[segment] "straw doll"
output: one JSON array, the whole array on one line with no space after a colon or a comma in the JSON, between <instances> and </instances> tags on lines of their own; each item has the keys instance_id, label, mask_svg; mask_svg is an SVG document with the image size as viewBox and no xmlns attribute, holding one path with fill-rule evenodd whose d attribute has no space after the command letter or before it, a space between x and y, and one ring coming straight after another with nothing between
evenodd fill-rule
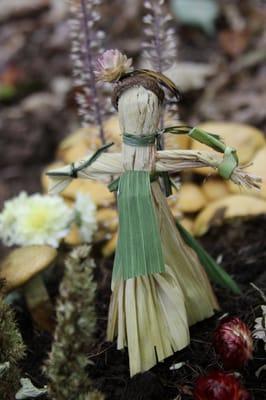
<instances>
[{"instance_id":1,"label":"straw doll","mask_svg":"<svg viewBox=\"0 0 266 400\"><path fill-rule=\"evenodd\" d=\"M118 177L111 186L111 190L117 190L117 201L119 216L119 235L114 263L112 282L112 294L109 311L107 334L107 339L111 341L117 338L117 349L128 348L131 376L149 369L157 363L189 344L189 326L213 315L219 306L208 279L206 272L219 283L232 289L237 292L238 288L228 275L221 269L214 262L180 225L176 226L157 177L162 173L178 172L190 168L206 166L213 167L223 176L238 184L250 187L257 186L257 179L249 175L237 166L237 157L234 149L227 148L217 137L195 129L191 131L184 127L171 127L164 130L173 133L188 133L193 137L224 153L222 158L214 152L207 152L187 150L157 150L158 137L163 131L158 131L158 127L164 94L162 86L167 87L173 94L177 93L174 84L162 75L150 71L142 70L132 71L130 60L116 50L110 50L100 58L97 72L99 79L114 83L113 102L118 111L122 137L122 154L105 152L106 146L87 159L48 173L51 179L51 193L60 192L75 178L108 180L112 175Z\"/></svg>"}]
</instances>

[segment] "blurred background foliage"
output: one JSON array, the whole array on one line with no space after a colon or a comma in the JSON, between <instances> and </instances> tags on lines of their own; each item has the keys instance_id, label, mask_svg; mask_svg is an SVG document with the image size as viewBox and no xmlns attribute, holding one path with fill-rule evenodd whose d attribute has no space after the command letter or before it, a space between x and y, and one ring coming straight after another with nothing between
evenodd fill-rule
<instances>
[{"instance_id":1,"label":"blurred background foliage","mask_svg":"<svg viewBox=\"0 0 266 400\"><path fill-rule=\"evenodd\" d=\"M76 91L73 87L70 56L70 45L67 1L63 0L2 0L0 12L0 147L1 151L0 164L1 172L0 195L0 204L23 189L31 193L41 190L40 175L45 166L57 157L67 163L76 157L63 152L61 141L80 126L75 98ZM266 67L265 63L266 33L266 9L264 1L254 0L171 0L165 3L174 20L173 25L177 48L177 63L170 69L169 74L180 88L183 93L183 100L178 109L179 119L193 125L203 121L215 120L247 123L256 127L261 131L265 130L265 107ZM101 15L99 26L106 34L103 44L105 48L117 48L133 57L135 66L143 65L143 58L144 26L142 19L146 11L142 0L114 0L103 2L100 9ZM249 149L255 147L252 156L265 144L261 142L258 146L256 134L252 132L243 139ZM111 136L118 126L116 121L109 121L108 130ZM85 145L80 139L80 147L97 147L97 143Z\"/></svg>"}]
</instances>

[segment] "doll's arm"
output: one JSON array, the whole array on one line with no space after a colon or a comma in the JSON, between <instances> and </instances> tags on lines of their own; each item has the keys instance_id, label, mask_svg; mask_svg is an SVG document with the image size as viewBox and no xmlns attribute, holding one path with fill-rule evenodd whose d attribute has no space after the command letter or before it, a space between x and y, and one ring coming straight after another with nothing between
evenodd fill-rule
<instances>
[{"instance_id":1,"label":"doll's arm","mask_svg":"<svg viewBox=\"0 0 266 400\"><path fill-rule=\"evenodd\" d=\"M121 154L117 153L103 153L95 159L91 159L95 156L93 155L87 158L66 166L54 170L50 170L46 173L49 178L49 193L53 194L57 194L61 192L70 184L72 180L77 178L86 179L98 180L106 182L110 181L110 176L114 176L122 173L123 169L122 163Z\"/></svg>"},{"instance_id":2,"label":"doll's arm","mask_svg":"<svg viewBox=\"0 0 266 400\"><path fill-rule=\"evenodd\" d=\"M162 135L163 133L178 134L186 134L193 139L201 143L210 147L216 151L223 154L223 160L219 162L217 166L214 166L217 168L218 172L223 178L228 179L230 178L233 172L238 165L238 158L237 154L236 149L226 145L222 139L219 135L210 133L196 127L192 128L184 125L185 126L173 126L167 127L160 131L158 135Z\"/></svg>"},{"instance_id":3,"label":"doll's arm","mask_svg":"<svg viewBox=\"0 0 266 400\"><path fill-rule=\"evenodd\" d=\"M163 151L158 151L157 154L156 171L159 172L170 172L168 173L180 172L187 169L205 167L211 167L219 173L224 165L225 158L223 158L219 155L213 152L188 150L167 150ZM230 179L235 183L250 188L259 188L260 179L258 177L251 175L244 171L242 167L235 165L232 169L230 175L220 174L226 179Z\"/></svg>"}]
</instances>

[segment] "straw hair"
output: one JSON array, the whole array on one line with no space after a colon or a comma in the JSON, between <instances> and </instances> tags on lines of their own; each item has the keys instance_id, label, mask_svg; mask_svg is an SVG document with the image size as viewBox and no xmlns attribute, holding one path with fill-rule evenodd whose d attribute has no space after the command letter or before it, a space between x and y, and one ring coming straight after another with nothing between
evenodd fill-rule
<instances>
[{"instance_id":1,"label":"straw hair","mask_svg":"<svg viewBox=\"0 0 266 400\"><path fill-rule=\"evenodd\" d=\"M118 110L118 103L119 99L124 92L136 86L141 86L147 90L151 91L156 95L160 102L161 103L163 102L164 98L164 94L163 90L159 87L155 80L155 79L140 75L136 75L134 76L130 76L119 81L118 81L114 87L112 98L112 102L114 107Z\"/></svg>"}]
</instances>

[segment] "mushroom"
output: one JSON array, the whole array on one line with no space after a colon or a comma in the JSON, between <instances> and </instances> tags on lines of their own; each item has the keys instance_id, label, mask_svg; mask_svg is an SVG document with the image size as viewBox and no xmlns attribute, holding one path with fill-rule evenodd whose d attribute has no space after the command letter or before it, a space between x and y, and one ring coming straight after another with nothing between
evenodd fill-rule
<instances>
[{"instance_id":1,"label":"mushroom","mask_svg":"<svg viewBox=\"0 0 266 400\"><path fill-rule=\"evenodd\" d=\"M97 212L97 222L99 226L99 230L102 226L108 232L114 232L117 230L118 226L118 215L116 210L111 208L100 208Z\"/></svg>"},{"instance_id":2,"label":"mushroom","mask_svg":"<svg viewBox=\"0 0 266 400\"><path fill-rule=\"evenodd\" d=\"M191 139L188 135L184 134L180 135L169 134L165 134L164 137L165 148L168 149L183 149L181 150L189 149L191 145ZM167 113L164 119L164 125L166 126L170 126L181 125L180 121L177 121L172 115L168 114Z\"/></svg>"},{"instance_id":3,"label":"mushroom","mask_svg":"<svg viewBox=\"0 0 266 400\"><path fill-rule=\"evenodd\" d=\"M65 163L67 164L81 159L89 153L94 151L101 146L101 142L98 136L98 128L95 126L90 126L79 129L65 138L59 145L57 152L57 157ZM119 125L119 121L117 116L113 116L104 121L104 129L107 141L116 144L112 147L111 151L117 149L121 147L121 133Z\"/></svg>"},{"instance_id":4,"label":"mushroom","mask_svg":"<svg viewBox=\"0 0 266 400\"><path fill-rule=\"evenodd\" d=\"M87 153L94 151L101 145L101 141L97 136L97 129L96 125L91 127L86 127L79 129L65 138L59 145L57 152L57 157L63 161L67 164L78 160L83 158Z\"/></svg>"},{"instance_id":5,"label":"mushroom","mask_svg":"<svg viewBox=\"0 0 266 400\"><path fill-rule=\"evenodd\" d=\"M52 247L44 245L34 245L16 249L10 252L0 265L0 279L4 279L5 283L3 291L7 294L17 289L21 288L25 297L26 302L33 319L39 326L41 328L48 331L52 331L54 324L52 318L53 308L46 288L42 278L41 273L49 267L54 261L57 255L57 251Z\"/></svg>"},{"instance_id":6,"label":"mushroom","mask_svg":"<svg viewBox=\"0 0 266 400\"><path fill-rule=\"evenodd\" d=\"M189 149L191 140L189 136L185 135L181 135L165 134L165 148L168 149L173 149L173 150L177 149L186 150L184 149Z\"/></svg>"},{"instance_id":7,"label":"mushroom","mask_svg":"<svg viewBox=\"0 0 266 400\"><path fill-rule=\"evenodd\" d=\"M193 234L193 229L194 223L193 219L187 217L183 217L180 221L181 225L190 233Z\"/></svg>"},{"instance_id":8,"label":"mushroom","mask_svg":"<svg viewBox=\"0 0 266 400\"><path fill-rule=\"evenodd\" d=\"M187 182L182 185L179 191L179 196L178 203L177 205L179 210L184 213L193 213L198 211L202 209L206 204L206 199L204 195L199 186L193 183L191 183Z\"/></svg>"},{"instance_id":9,"label":"mushroom","mask_svg":"<svg viewBox=\"0 0 266 400\"><path fill-rule=\"evenodd\" d=\"M199 128L211 133L220 135L224 140L227 145L236 148L239 158L240 164L244 165L250 162L257 151L265 145L265 140L263 132L254 127L244 124L228 122L205 122L207 123L200 124ZM200 143L196 141L192 141L192 150L209 150L209 147ZM195 170L195 172L205 175L207 175L214 172L209 168L200 168Z\"/></svg>"},{"instance_id":10,"label":"mushroom","mask_svg":"<svg viewBox=\"0 0 266 400\"><path fill-rule=\"evenodd\" d=\"M41 183L42 187L44 193L48 193L49 183L49 179L46 173L48 170L53 169L59 168L64 166L64 163L60 162L54 162L50 164L42 171L41 179Z\"/></svg>"},{"instance_id":11,"label":"mushroom","mask_svg":"<svg viewBox=\"0 0 266 400\"><path fill-rule=\"evenodd\" d=\"M77 195L78 191L82 193L89 194L92 199L95 203L97 207L97 220L99 227L95 237L96 241L104 239L108 233L117 231L118 219L117 211L109 206L114 202L114 196L107 188L104 184L95 181L79 180L72 182L70 186L62 194L67 205L72 208L74 204L76 195ZM78 228L75 224L72 224L70 231L63 241L70 245L77 245L82 243ZM44 192L48 192L48 178L44 171L42 175L42 185ZM48 165L47 170L62 166L61 162Z\"/></svg>"},{"instance_id":12,"label":"mushroom","mask_svg":"<svg viewBox=\"0 0 266 400\"><path fill-rule=\"evenodd\" d=\"M75 145L68 149L63 153L63 151L59 159L61 160L66 164L70 164L79 160L81 160L94 151L95 147L96 146L89 147L85 145L81 142L77 142ZM100 141L99 144L96 148L96 149L100 147Z\"/></svg>"},{"instance_id":13,"label":"mushroom","mask_svg":"<svg viewBox=\"0 0 266 400\"><path fill-rule=\"evenodd\" d=\"M225 219L239 217L244 217L253 215L257 215L266 213L266 201L261 199L256 198L252 196L244 195L230 195L222 199L218 200L211 203L200 212L196 218L194 225L193 231L196 236L200 236L206 233L211 225L221 223Z\"/></svg>"},{"instance_id":14,"label":"mushroom","mask_svg":"<svg viewBox=\"0 0 266 400\"><path fill-rule=\"evenodd\" d=\"M81 238L79 229L76 223L72 223L70 230L66 237L64 238L64 242L69 245L72 246L76 246L81 244L82 242L82 238Z\"/></svg>"},{"instance_id":15,"label":"mushroom","mask_svg":"<svg viewBox=\"0 0 266 400\"><path fill-rule=\"evenodd\" d=\"M117 232L113 234L111 239L104 245L102 249L102 253L104 257L108 257L112 255L113 254L115 250L117 245L118 234Z\"/></svg>"},{"instance_id":16,"label":"mushroom","mask_svg":"<svg viewBox=\"0 0 266 400\"><path fill-rule=\"evenodd\" d=\"M63 197L71 199L75 199L78 192L85 194L89 194L93 202L98 206L108 206L112 203L114 203L114 195L108 190L107 186L102 183L90 180L73 180L69 186L62 192Z\"/></svg>"},{"instance_id":17,"label":"mushroom","mask_svg":"<svg viewBox=\"0 0 266 400\"><path fill-rule=\"evenodd\" d=\"M210 178L206 180L202 184L201 188L203 192L207 199L207 200L212 201L220 199L227 196L229 194L229 190L226 183L222 180L218 178Z\"/></svg>"},{"instance_id":18,"label":"mushroom","mask_svg":"<svg viewBox=\"0 0 266 400\"><path fill-rule=\"evenodd\" d=\"M117 150L117 149L121 148L122 139L121 138L121 131L118 116L114 115L116 116L112 116L105 121L104 124L104 129L106 136L107 141L112 143L113 141L114 145L111 149L111 151Z\"/></svg>"},{"instance_id":19,"label":"mushroom","mask_svg":"<svg viewBox=\"0 0 266 400\"><path fill-rule=\"evenodd\" d=\"M178 149L185 150L189 149L191 144L191 140L189 136L187 135L180 135L164 134L164 140L165 148L168 149L174 149L172 150ZM167 126L180 125L180 121L176 121L171 115L167 114L166 115L164 125Z\"/></svg>"},{"instance_id":20,"label":"mushroom","mask_svg":"<svg viewBox=\"0 0 266 400\"><path fill-rule=\"evenodd\" d=\"M89 194L93 202L98 206L108 206L114 202L114 195L108 190L107 186L102 183L97 181L77 179L72 181L70 185L62 192L62 196L67 200L75 200L78 192L85 194ZM47 167L42 176L42 186L45 192L49 191L48 190L48 186L49 178L45 174L46 171L55 167L62 166L62 164L56 163L57 164L52 164Z\"/></svg>"}]
</instances>

